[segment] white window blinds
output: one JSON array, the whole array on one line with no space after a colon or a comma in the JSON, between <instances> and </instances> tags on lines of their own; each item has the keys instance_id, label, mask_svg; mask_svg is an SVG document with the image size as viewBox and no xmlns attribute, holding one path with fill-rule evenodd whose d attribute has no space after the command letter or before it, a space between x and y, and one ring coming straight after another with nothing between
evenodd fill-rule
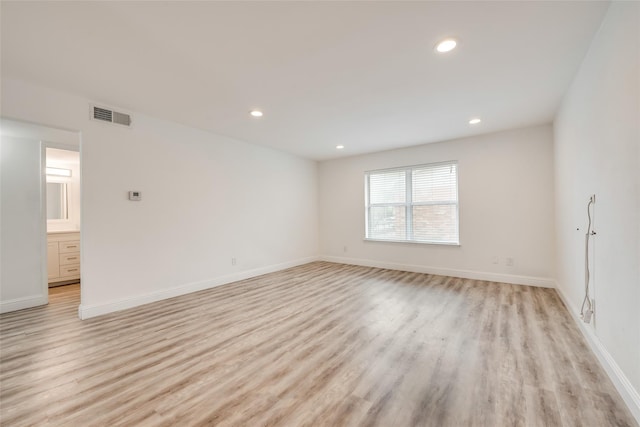
<instances>
[{"instance_id":1,"label":"white window blinds","mask_svg":"<svg viewBox=\"0 0 640 427\"><path fill-rule=\"evenodd\" d=\"M443 244L459 244L457 177L457 162L445 162L388 170L372 171L365 173L366 238L373 240L404 241Z\"/></svg>"}]
</instances>

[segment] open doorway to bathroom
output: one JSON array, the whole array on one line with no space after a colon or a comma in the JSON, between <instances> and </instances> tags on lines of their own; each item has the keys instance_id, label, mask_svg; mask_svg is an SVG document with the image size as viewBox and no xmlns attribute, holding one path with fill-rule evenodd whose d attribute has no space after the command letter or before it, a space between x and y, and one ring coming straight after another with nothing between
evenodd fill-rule
<instances>
[{"instance_id":1,"label":"open doorway to bathroom","mask_svg":"<svg viewBox=\"0 0 640 427\"><path fill-rule=\"evenodd\" d=\"M45 167L46 182L45 186L46 200L47 230L47 271L48 287L79 285L80 281L80 160L79 151L49 147L49 142L45 142ZM79 290L79 286L66 288Z\"/></svg>"}]
</instances>

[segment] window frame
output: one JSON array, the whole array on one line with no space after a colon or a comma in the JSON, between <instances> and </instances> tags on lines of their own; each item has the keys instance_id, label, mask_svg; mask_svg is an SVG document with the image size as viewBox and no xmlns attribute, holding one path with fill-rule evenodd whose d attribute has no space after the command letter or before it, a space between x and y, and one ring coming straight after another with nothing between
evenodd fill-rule
<instances>
[{"instance_id":1,"label":"window frame","mask_svg":"<svg viewBox=\"0 0 640 427\"><path fill-rule=\"evenodd\" d=\"M407 166L382 169L364 171L365 208L365 241L396 243L403 243L433 245L456 246L460 246L460 221L459 180L460 176L459 171L459 164L457 160L446 161ZM413 238L413 207L420 206L439 206L442 205L455 205L456 221L457 242L443 242L423 240L417 240ZM456 165L456 171L455 202L451 201L443 202L413 202L413 171L443 165ZM405 236L410 237L404 240L400 239L385 239L369 237L369 231L370 213L371 207L405 207ZM405 171L405 203L380 203L372 204L369 202L370 198L370 178L371 174L380 173L392 172L396 171Z\"/></svg>"}]
</instances>

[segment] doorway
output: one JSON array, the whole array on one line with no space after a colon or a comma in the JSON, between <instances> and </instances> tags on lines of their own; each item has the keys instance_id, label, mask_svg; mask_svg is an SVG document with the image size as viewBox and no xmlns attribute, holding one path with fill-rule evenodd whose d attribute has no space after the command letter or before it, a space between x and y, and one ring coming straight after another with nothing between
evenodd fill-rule
<instances>
[{"instance_id":1,"label":"doorway","mask_svg":"<svg viewBox=\"0 0 640 427\"><path fill-rule=\"evenodd\" d=\"M80 242L81 238L80 225L80 157L78 150L55 148L51 147L49 142L44 142L45 158L45 182L47 229L47 276L50 296L52 287L68 286L80 283L81 264L80 259ZM59 143L53 145L59 147Z\"/></svg>"}]
</instances>

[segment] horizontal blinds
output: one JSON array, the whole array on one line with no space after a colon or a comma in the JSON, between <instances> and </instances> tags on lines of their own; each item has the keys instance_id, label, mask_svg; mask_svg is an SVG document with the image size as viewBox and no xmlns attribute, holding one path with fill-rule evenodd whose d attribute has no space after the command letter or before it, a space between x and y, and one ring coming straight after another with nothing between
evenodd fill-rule
<instances>
[{"instance_id":1,"label":"horizontal blinds","mask_svg":"<svg viewBox=\"0 0 640 427\"><path fill-rule=\"evenodd\" d=\"M457 200L457 164L439 164L439 165L420 167L412 170L412 185L413 203L430 203L453 202Z\"/></svg>"},{"instance_id":2,"label":"horizontal blinds","mask_svg":"<svg viewBox=\"0 0 640 427\"><path fill-rule=\"evenodd\" d=\"M456 161L391 170L373 171L366 173L367 183L367 238L373 239L455 244L459 243L458 224L457 167Z\"/></svg>"},{"instance_id":3,"label":"horizontal blinds","mask_svg":"<svg viewBox=\"0 0 640 427\"><path fill-rule=\"evenodd\" d=\"M371 173L369 179L369 196L370 204L391 203L406 203L406 171L388 171L386 172Z\"/></svg>"}]
</instances>

